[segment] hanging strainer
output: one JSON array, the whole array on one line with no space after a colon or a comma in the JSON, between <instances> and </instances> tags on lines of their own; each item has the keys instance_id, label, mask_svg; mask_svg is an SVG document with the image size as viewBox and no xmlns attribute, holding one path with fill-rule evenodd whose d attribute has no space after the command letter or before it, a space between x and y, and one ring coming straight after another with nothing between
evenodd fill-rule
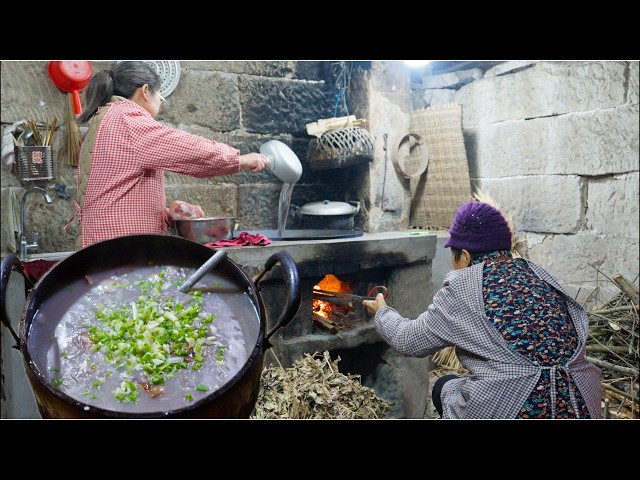
<instances>
[{"instance_id":1,"label":"hanging strainer","mask_svg":"<svg viewBox=\"0 0 640 480\"><path fill-rule=\"evenodd\" d=\"M161 80L161 87L159 93L164 97L168 97L176 88L180 78L180 61L144 61L154 68L158 74Z\"/></svg>"}]
</instances>

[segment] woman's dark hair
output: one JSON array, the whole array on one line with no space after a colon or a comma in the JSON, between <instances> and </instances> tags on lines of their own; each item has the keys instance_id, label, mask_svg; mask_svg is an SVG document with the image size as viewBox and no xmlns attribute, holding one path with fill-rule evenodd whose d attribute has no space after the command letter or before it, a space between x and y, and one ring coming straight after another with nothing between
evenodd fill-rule
<instances>
[{"instance_id":1,"label":"woman's dark hair","mask_svg":"<svg viewBox=\"0 0 640 480\"><path fill-rule=\"evenodd\" d=\"M460 259L462 254L462 249L457 248L453 247L450 247L453 254L454 259L457 263Z\"/></svg>"},{"instance_id":2,"label":"woman's dark hair","mask_svg":"<svg viewBox=\"0 0 640 480\"><path fill-rule=\"evenodd\" d=\"M83 112L78 118L78 122L86 122L95 114L98 108L108 103L113 95L121 96L128 99L132 97L136 89L146 84L154 90L159 90L161 85L160 77L152 67L143 61L123 61L115 64L111 69L98 72L92 77L85 91L85 106Z\"/></svg>"},{"instance_id":3,"label":"woman's dark hair","mask_svg":"<svg viewBox=\"0 0 640 480\"><path fill-rule=\"evenodd\" d=\"M487 255L493 251L476 252L472 252L468 251L471 257L471 262L477 258L483 257L483 256ZM450 247L453 254L454 259L456 262L460 260L462 253L462 249L457 248L453 247Z\"/></svg>"}]
</instances>

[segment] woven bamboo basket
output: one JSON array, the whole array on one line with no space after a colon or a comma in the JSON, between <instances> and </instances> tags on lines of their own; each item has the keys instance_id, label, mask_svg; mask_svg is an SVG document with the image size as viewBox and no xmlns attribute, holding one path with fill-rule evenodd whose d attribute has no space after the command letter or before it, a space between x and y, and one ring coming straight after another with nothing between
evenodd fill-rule
<instances>
[{"instance_id":1,"label":"woven bamboo basket","mask_svg":"<svg viewBox=\"0 0 640 480\"><path fill-rule=\"evenodd\" d=\"M372 135L365 128L354 126L333 129L323 133L321 137L312 139L309 144L307 152L307 160L311 169L316 170L336 168L357 164L367 163L373 161L374 143Z\"/></svg>"}]
</instances>

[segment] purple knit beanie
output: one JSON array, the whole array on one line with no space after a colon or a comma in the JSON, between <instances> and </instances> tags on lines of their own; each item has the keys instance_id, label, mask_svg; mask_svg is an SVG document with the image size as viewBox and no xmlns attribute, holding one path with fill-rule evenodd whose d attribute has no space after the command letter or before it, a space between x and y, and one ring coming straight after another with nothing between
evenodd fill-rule
<instances>
[{"instance_id":1,"label":"purple knit beanie","mask_svg":"<svg viewBox=\"0 0 640 480\"><path fill-rule=\"evenodd\" d=\"M471 252L486 252L500 250L511 250L512 242L512 235L506 220L498 209L489 204L477 201L471 201L460 206L456 213L449 231L450 239L444 244L445 248L450 247L467 250Z\"/></svg>"}]
</instances>

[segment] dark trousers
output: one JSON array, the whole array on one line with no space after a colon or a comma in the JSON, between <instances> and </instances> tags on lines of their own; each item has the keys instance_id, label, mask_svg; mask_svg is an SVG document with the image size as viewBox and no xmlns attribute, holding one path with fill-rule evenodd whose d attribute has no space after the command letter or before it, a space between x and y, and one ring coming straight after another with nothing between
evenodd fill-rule
<instances>
[{"instance_id":1,"label":"dark trousers","mask_svg":"<svg viewBox=\"0 0 640 480\"><path fill-rule=\"evenodd\" d=\"M453 379L460 378L459 376L451 374L440 377L434 384L432 391L432 401L437 411L442 419L442 404L440 396L443 387L446 382Z\"/></svg>"}]
</instances>

